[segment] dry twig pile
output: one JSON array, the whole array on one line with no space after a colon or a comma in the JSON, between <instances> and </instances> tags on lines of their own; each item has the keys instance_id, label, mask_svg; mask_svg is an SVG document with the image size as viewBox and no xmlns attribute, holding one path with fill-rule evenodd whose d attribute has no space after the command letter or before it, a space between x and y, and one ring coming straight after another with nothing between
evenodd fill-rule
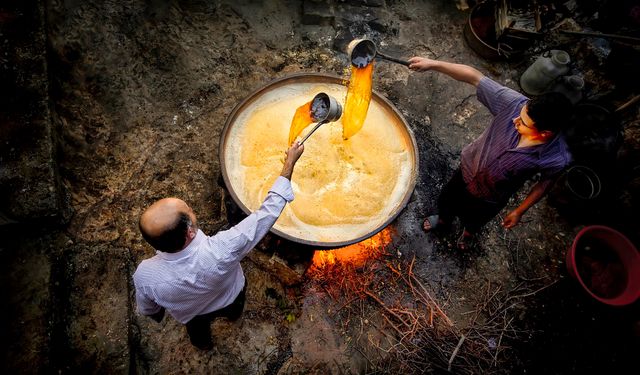
<instances>
[{"instance_id":1,"label":"dry twig pile","mask_svg":"<svg viewBox=\"0 0 640 375\"><path fill-rule=\"evenodd\" d=\"M368 362L369 373L406 373L452 372L457 374L496 373L507 371L500 366L509 356L509 342L529 334L514 327L514 320L523 299L536 293L540 290L529 292L521 284L506 292L502 286L487 283L482 293L477 293L473 309L462 314L464 321L454 322L447 315L443 306L420 278L414 273L415 257L409 260L400 260L390 255L382 248L371 249L370 258L362 264L343 262L325 264L310 271L314 284L324 290L331 302L329 311L351 344L352 349L360 353Z\"/></svg>"}]
</instances>

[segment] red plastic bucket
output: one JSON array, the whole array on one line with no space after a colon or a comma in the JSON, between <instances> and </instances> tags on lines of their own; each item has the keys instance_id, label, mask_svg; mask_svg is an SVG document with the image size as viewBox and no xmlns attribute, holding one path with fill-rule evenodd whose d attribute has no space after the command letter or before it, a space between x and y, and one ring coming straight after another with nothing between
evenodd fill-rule
<instances>
[{"instance_id":1,"label":"red plastic bucket","mask_svg":"<svg viewBox=\"0 0 640 375\"><path fill-rule=\"evenodd\" d=\"M567 253L567 267L570 275L576 278L583 287L592 297L605 304L616 306L628 305L636 301L640 296L640 255L634 245L624 235L613 229L605 226L594 225L583 228L576 236L571 247Z\"/></svg>"}]
</instances>

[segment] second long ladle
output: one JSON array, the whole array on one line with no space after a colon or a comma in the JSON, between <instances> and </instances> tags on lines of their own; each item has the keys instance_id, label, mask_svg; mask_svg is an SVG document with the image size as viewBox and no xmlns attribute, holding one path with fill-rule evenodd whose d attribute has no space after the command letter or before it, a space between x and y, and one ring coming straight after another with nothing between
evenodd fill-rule
<instances>
[{"instance_id":1,"label":"second long ladle","mask_svg":"<svg viewBox=\"0 0 640 375\"><path fill-rule=\"evenodd\" d=\"M354 39L349 44L347 48L351 64L359 68L363 68L371 63L376 57L404 65L409 67L410 63L408 61L386 55L378 51L374 42L368 39Z\"/></svg>"},{"instance_id":2,"label":"second long ladle","mask_svg":"<svg viewBox=\"0 0 640 375\"><path fill-rule=\"evenodd\" d=\"M336 99L330 96L325 93L321 92L314 97L311 103L311 118L318 123L312 129L300 142L301 145L322 125L329 122L337 121L342 115L342 106L338 103Z\"/></svg>"}]
</instances>

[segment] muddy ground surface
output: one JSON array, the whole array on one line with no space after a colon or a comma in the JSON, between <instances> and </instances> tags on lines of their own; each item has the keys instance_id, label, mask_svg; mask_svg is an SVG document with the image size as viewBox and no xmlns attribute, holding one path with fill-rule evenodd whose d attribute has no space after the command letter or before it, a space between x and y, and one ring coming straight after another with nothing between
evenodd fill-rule
<instances>
[{"instance_id":1,"label":"muddy ground surface","mask_svg":"<svg viewBox=\"0 0 640 375\"><path fill-rule=\"evenodd\" d=\"M138 263L154 254L136 230L140 212L158 198L176 196L187 201L198 215L201 228L210 235L233 221L233 206L220 183L219 138L226 119L234 107L252 91L273 80L291 73L316 72L345 75L347 56L335 48L348 33L372 36L387 52L402 56L419 55L474 65L494 79L514 89L526 63L487 62L469 50L461 35L467 14L448 1L388 1L385 7L338 8L335 25L304 25L301 2L223 1L219 2L109 1L65 1L46 3L49 72L53 121L59 138L58 166L74 213L66 226L12 224L2 227L2 298L9 301L3 325L3 364L7 373L244 373L248 374L418 372L445 372L449 364L453 373L550 373L629 372L639 348L638 306L611 308L590 298L566 272L565 252L582 226L606 219L599 217L568 218L545 200L529 211L519 227L505 232L494 219L481 234L477 248L465 254L451 249L457 233L439 238L420 230L424 215L434 208L438 192L457 166L461 148L480 134L491 115L477 100L473 88L436 73L413 73L401 65L379 62L374 73L374 89L394 103L412 128L419 145L420 173L412 200L390 228L391 240L384 248L367 244L380 256L357 266L339 265L309 271L313 249L270 236L242 263L249 283L244 317L238 322L216 321L213 325L215 349L205 352L191 347L183 327L169 316L159 324L135 313L131 276ZM424 310L400 275L409 275L409 269L452 323L436 312L434 327L421 327L415 341L393 346L401 338L390 310L412 312ZM274 271L273 260L286 264L287 270ZM375 22L363 14L375 12Z\"/></svg>"}]
</instances>

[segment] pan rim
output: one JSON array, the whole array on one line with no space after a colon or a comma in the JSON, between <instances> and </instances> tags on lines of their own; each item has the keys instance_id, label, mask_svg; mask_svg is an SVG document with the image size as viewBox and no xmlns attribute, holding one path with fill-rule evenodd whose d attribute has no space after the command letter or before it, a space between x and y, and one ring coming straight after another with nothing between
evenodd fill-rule
<instances>
[{"instance_id":1,"label":"pan rim","mask_svg":"<svg viewBox=\"0 0 640 375\"><path fill-rule=\"evenodd\" d=\"M339 76L331 74L321 73L306 72L289 74L266 83L253 91L235 106L227 118L220 135L218 151L221 172L225 187L235 203L248 215L252 212L240 199L232 187L225 156L226 144L229 132L242 110L252 102L258 99L261 94L270 90L284 85L290 81L299 83L301 78L309 80L304 83L329 83L345 85L346 80ZM385 221L374 229L365 234L349 240L332 242L308 240L294 236L272 227L269 231L280 237L300 244L324 248L339 248L360 242L373 236L387 227L403 212L413 193L416 185L419 168L419 161L418 148L414 133L398 109L386 98L374 89L371 96L385 105L389 110L393 112L404 126L412 147L413 165L408 185L404 195L397 207Z\"/></svg>"}]
</instances>

